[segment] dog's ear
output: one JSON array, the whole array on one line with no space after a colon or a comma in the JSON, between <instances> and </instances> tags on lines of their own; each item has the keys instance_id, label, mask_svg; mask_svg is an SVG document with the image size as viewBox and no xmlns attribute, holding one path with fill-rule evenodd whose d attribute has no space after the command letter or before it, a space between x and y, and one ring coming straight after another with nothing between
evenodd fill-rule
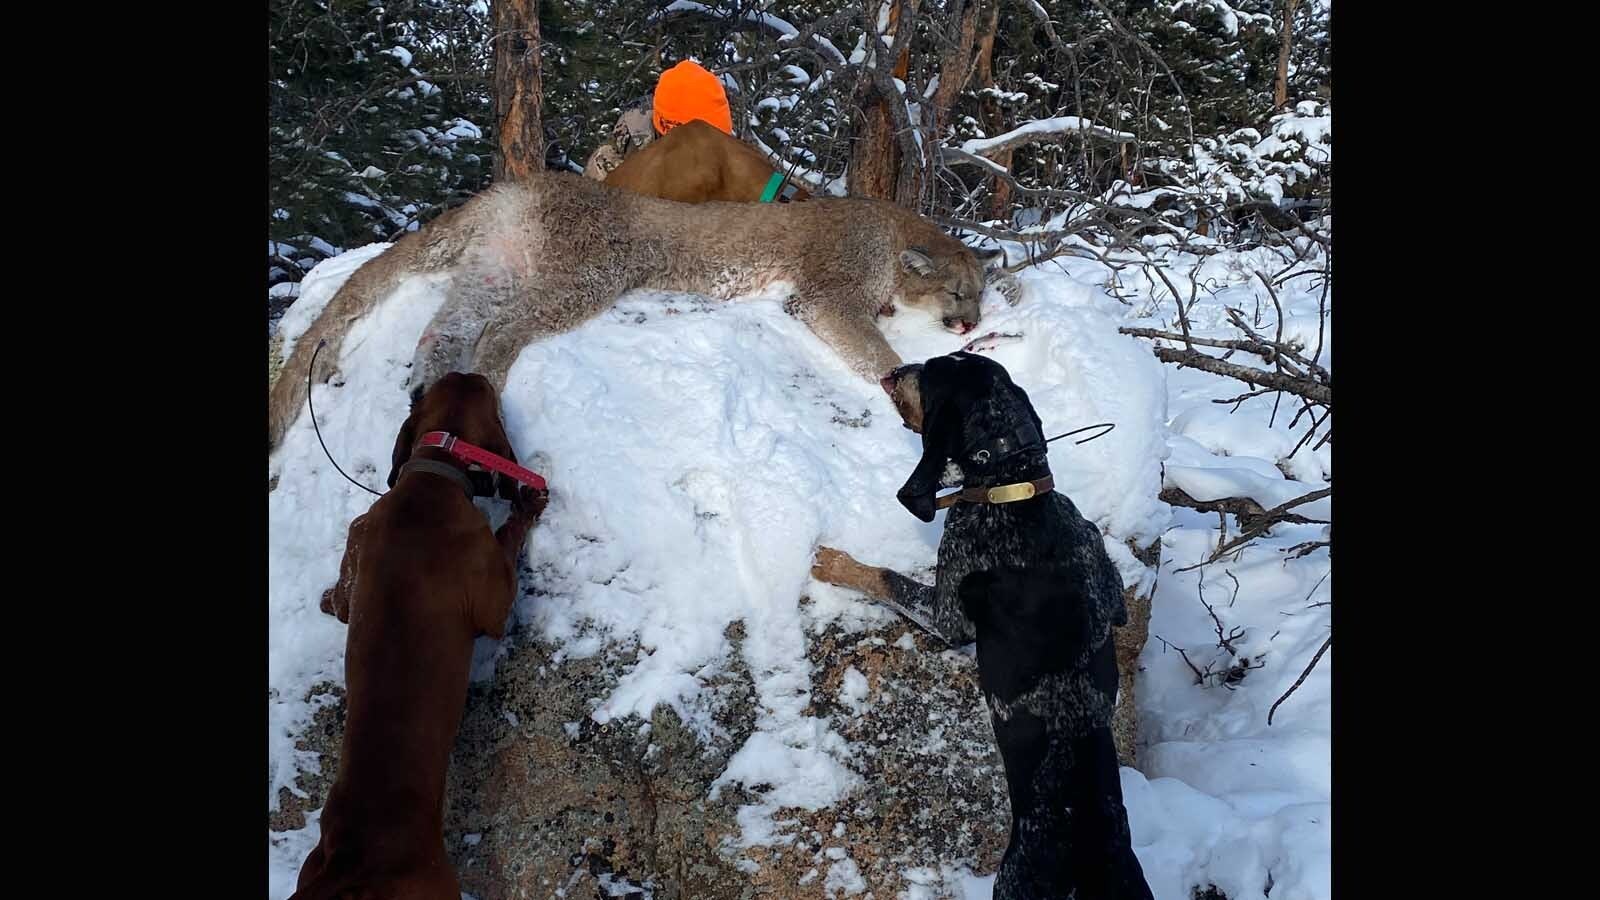
<instances>
[{"instance_id":1,"label":"dog's ear","mask_svg":"<svg viewBox=\"0 0 1600 900\"><path fill-rule=\"evenodd\" d=\"M932 522L937 511L936 497L947 462L959 451L958 443L961 437L961 412L949 396L943 379L939 377L947 366L935 365L948 359L940 358L930 361L923 371L918 388L922 394L923 412L922 434L923 452L919 462L896 496L911 513L924 522Z\"/></svg>"},{"instance_id":2,"label":"dog's ear","mask_svg":"<svg viewBox=\"0 0 1600 900\"><path fill-rule=\"evenodd\" d=\"M421 385L412 390L410 401L410 410L406 419L400 428L392 454L392 466L387 481L388 488L393 488L403 465L409 460L415 440L415 414L423 393Z\"/></svg>"},{"instance_id":3,"label":"dog's ear","mask_svg":"<svg viewBox=\"0 0 1600 900\"><path fill-rule=\"evenodd\" d=\"M393 488L398 478L400 470L410 458L415 439L414 415L409 415L400 429L395 443L392 455L392 465L387 481L388 487Z\"/></svg>"}]
</instances>

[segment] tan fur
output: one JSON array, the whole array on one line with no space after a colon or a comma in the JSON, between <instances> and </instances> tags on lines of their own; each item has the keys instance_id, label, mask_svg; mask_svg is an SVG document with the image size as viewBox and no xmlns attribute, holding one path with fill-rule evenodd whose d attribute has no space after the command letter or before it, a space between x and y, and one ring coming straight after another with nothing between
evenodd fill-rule
<instances>
[{"instance_id":1,"label":"tan fur","mask_svg":"<svg viewBox=\"0 0 1600 900\"><path fill-rule=\"evenodd\" d=\"M605 183L641 194L688 203L700 203L709 201L758 202L776 170L766 156L751 146L701 120L693 120L675 128L630 156L604 178ZM799 189L792 199L797 201L809 199L809 194Z\"/></svg>"},{"instance_id":2,"label":"tan fur","mask_svg":"<svg viewBox=\"0 0 1600 900\"><path fill-rule=\"evenodd\" d=\"M863 377L877 379L902 362L875 326L875 317L895 302L928 310L956 325L978 322L984 266L971 250L924 219L890 203L853 197L786 204L730 203L685 204L638 195L571 174L542 172L522 181L498 184L402 240L355 271L295 345L269 400L269 444L274 447L304 406L307 365L319 341L327 340L314 377L325 382L337 368L342 340L353 322L370 311L408 275L448 273L447 298L420 341L406 388L427 388L449 371L479 372L501 391L511 364L530 341L580 326L631 289L663 289L732 298L784 281L794 288L784 308L805 323Z\"/></svg>"}]
</instances>

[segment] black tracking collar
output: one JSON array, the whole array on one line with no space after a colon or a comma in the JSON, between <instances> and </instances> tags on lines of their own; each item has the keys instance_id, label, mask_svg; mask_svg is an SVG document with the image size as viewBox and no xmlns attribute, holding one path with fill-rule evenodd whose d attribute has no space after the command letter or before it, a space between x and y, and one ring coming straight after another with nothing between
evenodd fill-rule
<instances>
[{"instance_id":1,"label":"black tracking collar","mask_svg":"<svg viewBox=\"0 0 1600 900\"><path fill-rule=\"evenodd\" d=\"M1045 444L1042 433L1033 422L1027 421L1022 424L1001 435L974 444L964 451L965 458L980 466L992 466L1024 451L1035 449L1044 450Z\"/></svg>"}]
</instances>

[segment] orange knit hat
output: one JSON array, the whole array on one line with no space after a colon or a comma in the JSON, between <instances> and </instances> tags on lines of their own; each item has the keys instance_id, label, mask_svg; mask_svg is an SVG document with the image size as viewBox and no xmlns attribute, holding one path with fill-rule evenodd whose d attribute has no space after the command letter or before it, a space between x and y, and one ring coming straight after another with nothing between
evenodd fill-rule
<instances>
[{"instance_id":1,"label":"orange knit hat","mask_svg":"<svg viewBox=\"0 0 1600 900\"><path fill-rule=\"evenodd\" d=\"M731 136L733 132L730 108L723 86L717 77L701 66L691 61L685 60L663 73L658 80L653 100L652 121L657 133L664 134L673 127L699 118Z\"/></svg>"}]
</instances>

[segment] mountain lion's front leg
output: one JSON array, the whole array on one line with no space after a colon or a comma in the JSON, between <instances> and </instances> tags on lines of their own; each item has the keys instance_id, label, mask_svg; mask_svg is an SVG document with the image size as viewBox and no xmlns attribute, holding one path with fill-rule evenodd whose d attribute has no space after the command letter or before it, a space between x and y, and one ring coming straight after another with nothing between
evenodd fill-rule
<instances>
[{"instance_id":1,"label":"mountain lion's front leg","mask_svg":"<svg viewBox=\"0 0 1600 900\"><path fill-rule=\"evenodd\" d=\"M862 378L877 381L903 362L877 328L873 317L866 315L842 315L824 312L806 321L809 328L835 351Z\"/></svg>"}]
</instances>

